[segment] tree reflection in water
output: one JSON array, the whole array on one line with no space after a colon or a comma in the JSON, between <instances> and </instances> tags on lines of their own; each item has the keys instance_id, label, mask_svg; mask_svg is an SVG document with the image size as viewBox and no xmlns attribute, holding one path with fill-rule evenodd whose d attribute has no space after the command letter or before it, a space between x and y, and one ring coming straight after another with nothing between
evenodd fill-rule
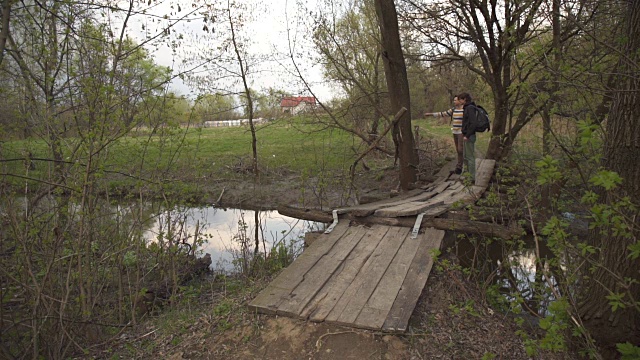
<instances>
[{"instance_id":1,"label":"tree reflection in water","mask_svg":"<svg viewBox=\"0 0 640 360\"><path fill-rule=\"evenodd\" d=\"M492 299L498 303L502 302L506 305L514 303L520 304L523 311L535 316L545 316L549 305L555 298L553 293L559 291L556 278L558 272L549 265L548 259L552 259L554 255L547 247L540 243L540 262L537 258L533 238L525 238L520 241L510 242L502 240L475 239L464 236L458 236L452 249L455 253L460 265L465 271L468 277L476 280L486 288L487 294L496 294L502 299ZM545 278L544 274L549 274L549 279Z\"/></svg>"},{"instance_id":2,"label":"tree reflection in water","mask_svg":"<svg viewBox=\"0 0 640 360\"><path fill-rule=\"evenodd\" d=\"M294 258L303 250L304 233L322 229L324 224L292 218L281 215L275 211L259 211L239 209L228 209L212 207L187 207L158 213L149 229L145 233L145 237L151 241L167 229L169 218L184 219L180 227L184 233L185 242L191 243L196 233L198 238L204 240L201 245L201 255L210 254L212 259L212 266L213 270L225 273L248 273L252 267L262 262L267 258L275 256Z\"/></svg>"}]
</instances>

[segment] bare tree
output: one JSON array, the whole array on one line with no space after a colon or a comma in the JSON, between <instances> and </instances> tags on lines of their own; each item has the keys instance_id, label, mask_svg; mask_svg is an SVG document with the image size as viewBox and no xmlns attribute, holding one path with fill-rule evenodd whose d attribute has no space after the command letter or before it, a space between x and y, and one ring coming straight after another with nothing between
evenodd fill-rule
<instances>
[{"instance_id":1,"label":"bare tree","mask_svg":"<svg viewBox=\"0 0 640 360\"><path fill-rule=\"evenodd\" d=\"M452 61L461 61L490 87L495 110L492 120L492 137L487 155L490 158L502 158L504 149L509 147L515 136L505 136L508 132L518 130L540 110L533 107L526 107L526 112L516 120L522 124L510 125L509 118L512 110L514 77L513 69L516 52L521 46L540 34L535 32L540 28L543 19L537 16L544 0L506 1L495 1L489 2L478 0L463 1L459 0L445 0L430 2L406 0L406 13L404 17L413 27L423 35L425 58L438 63Z\"/></svg>"},{"instance_id":2,"label":"bare tree","mask_svg":"<svg viewBox=\"0 0 640 360\"><path fill-rule=\"evenodd\" d=\"M383 118L381 112L388 112L386 85L384 81L382 59L381 59L379 26L372 1L360 1L343 10L339 10L337 5L332 0L327 8L329 13L320 12L316 17L314 25L314 43L324 67L324 77L338 84L346 96L338 109L333 109L337 116L331 119L338 122L329 125L352 132L369 145L378 138L380 122ZM390 149L386 153L393 154Z\"/></svg>"},{"instance_id":3,"label":"bare tree","mask_svg":"<svg viewBox=\"0 0 640 360\"><path fill-rule=\"evenodd\" d=\"M70 2L24 2L12 9L11 30L7 36L7 53L2 66L3 76L10 78L23 118L31 136L41 139L27 144L40 143L37 157L32 158L29 147L25 152L27 160L23 168L3 165L16 160L5 158L6 152L0 152L3 169L0 200L3 210L10 209L1 220L2 254L0 268L2 288L23 295L8 318L4 312L0 323L3 339L0 350L8 358L67 358L103 336L104 323L119 326L136 318L135 307L145 276L155 276L143 259L145 251L144 240L132 235L140 232L142 211L129 213L129 220L122 221L118 214L105 215L103 195L109 197L109 189L104 187L105 174L119 173L133 178L131 169L138 165L140 174L145 171L144 148L136 157L135 164L110 166L110 151L117 140L127 134L139 118L162 114L156 107L164 104L161 96L169 75L167 68L157 66L144 48L127 37L127 21L137 5L132 1L127 9L102 8L101 4ZM101 10L124 16L117 31L99 16ZM159 261L163 265L175 265L177 242L173 238L166 248L173 254ZM16 189L13 179L25 179L25 187ZM6 309L6 293L3 289L2 308ZM176 274L173 268L158 277ZM23 205L13 206L18 196ZM147 141L159 145L165 141ZM38 161L35 170L31 161ZM150 180L140 178L146 185Z\"/></svg>"},{"instance_id":4,"label":"bare tree","mask_svg":"<svg viewBox=\"0 0 640 360\"><path fill-rule=\"evenodd\" d=\"M422 45L425 59L433 64L446 64L453 61L462 63L486 84L495 110L492 115L492 134L487 157L500 159L506 156L520 131L536 116L552 109L550 116L559 115L586 120L588 114L593 118L603 118L611 98L606 94L612 78L596 69L611 66L611 58L605 55L607 46L594 40L594 32L610 31L615 22L597 2L567 0L556 2L545 0L510 1L452 0L425 1L417 0L402 0L402 19L423 36L418 38ZM568 85L556 91L558 81ZM577 71L585 68L593 69L593 72Z\"/></svg>"},{"instance_id":5,"label":"bare tree","mask_svg":"<svg viewBox=\"0 0 640 360\"><path fill-rule=\"evenodd\" d=\"M230 30L231 42L238 62L239 70L239 75L241 79L244 91L243 94L246 102L248 117L252 139L252 167L255 178L258 183L260 178L259 174L256 129L254 123L254 109L253 96L250 88L248 84L248 79L247 68L241 50L236 33L235 28L238 25L233 23L238 20L233 19L232 14L231 2L227 1L227 12ZM256 242L258 233L256 229ZM257 253L258 246L256 246L256 251Z\"/></svg>"}]
</instances>

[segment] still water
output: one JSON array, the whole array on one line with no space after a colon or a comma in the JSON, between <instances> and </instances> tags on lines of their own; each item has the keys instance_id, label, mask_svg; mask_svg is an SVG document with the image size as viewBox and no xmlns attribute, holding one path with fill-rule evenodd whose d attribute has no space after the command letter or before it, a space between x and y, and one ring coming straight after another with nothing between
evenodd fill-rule
<instances>
[{"instance_id":1,"label":"still water","mask_svg":"<svg viewBox=\"0 0 640 360\"><path fill-rule=\"evenodd\" d=\"M154 219L153 223L144 234L145 238L153 242L162 231L166 232L167 226L170 222L178 220L180 224L180 230L185 238L191 243L196 232L199 238L206 240L202 245L203 255L209 253L212 259L212 269L217 271L230 272L234 270L233 260L238 257L242 249L242 240L248 238L248 244L252 252L255 242L254 237L257 226L260 240L260 251L267 251L280 242L291 243L297 255L302 251L305 233L324 229L324 224L289 217L281 215L276 211L258 211L258 226L256 222L256 211L239 209L210 207L201 207L159 212Z\"/></svg>"}]
</instances>

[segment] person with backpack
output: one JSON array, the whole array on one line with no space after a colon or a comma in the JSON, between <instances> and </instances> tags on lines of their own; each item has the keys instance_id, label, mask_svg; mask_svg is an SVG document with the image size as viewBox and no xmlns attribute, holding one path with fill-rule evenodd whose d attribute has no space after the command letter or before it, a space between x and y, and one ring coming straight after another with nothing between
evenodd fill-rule
<instances>
[{"instance_id":1,"label":"person with backpack","mask_svg":"<svg viewBox=\"0 0 640 360\"><path fill-rule=\"evenodd\" d=\"M451 117L451 128L457 155L457 164L455 170L449 174L461 174L463 167L463 140L462 129L463 109L463 105L458 96L454 96L453 101L454 107L446 111L430 113L424 113L425 117L429 116L438 117Z\"/></svg>"},{"instance_id":2,"label":"person with backpack","mask_svg":"<svg viewBox=\"0 0 640 360\"><path fill-rule=\"evenodd\" d=\"M478 120L478 109L470 94L468 93L462 93L457 95L463 106L462 130L463 138L463 152L464 164L469 175L469 179L472 184L475 184L475 152L476 132L476 128Z\"/></svg>"}]
</instances>

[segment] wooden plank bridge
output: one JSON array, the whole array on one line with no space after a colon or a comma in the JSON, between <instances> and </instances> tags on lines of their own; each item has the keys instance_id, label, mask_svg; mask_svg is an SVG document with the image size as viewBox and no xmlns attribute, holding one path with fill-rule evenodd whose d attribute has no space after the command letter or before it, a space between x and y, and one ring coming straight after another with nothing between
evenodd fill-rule
<instances>
[{"instance_id":1,"label":"wooden plank bridge","mask_svg":"<svg viewBox=\"0 0 640 360\"><path fill-rule=\"evenodd\" d=\"M446 231L433 228L421 228L418 220L434 218L443 214L454 207L472 203L486 190L496 161L477 158L476 185L465 186L456 175L450 176L451 164L446 165L437 175L434 182L420 189L413 190L402 196L373 203L334 210L333 217L338 219L331 231L322 235L307 248L290 266L284 269L248 306L259 312L299 318L319 322L324 321L354 327L394 332L405 332L411 314L426 283L433 264L433 252L440 247ZM404 219L395 225L375 224L370 227L359 225L350 226L350 221L338 218L346 216L354 218Z\"/></svg>"}]
</instances>

